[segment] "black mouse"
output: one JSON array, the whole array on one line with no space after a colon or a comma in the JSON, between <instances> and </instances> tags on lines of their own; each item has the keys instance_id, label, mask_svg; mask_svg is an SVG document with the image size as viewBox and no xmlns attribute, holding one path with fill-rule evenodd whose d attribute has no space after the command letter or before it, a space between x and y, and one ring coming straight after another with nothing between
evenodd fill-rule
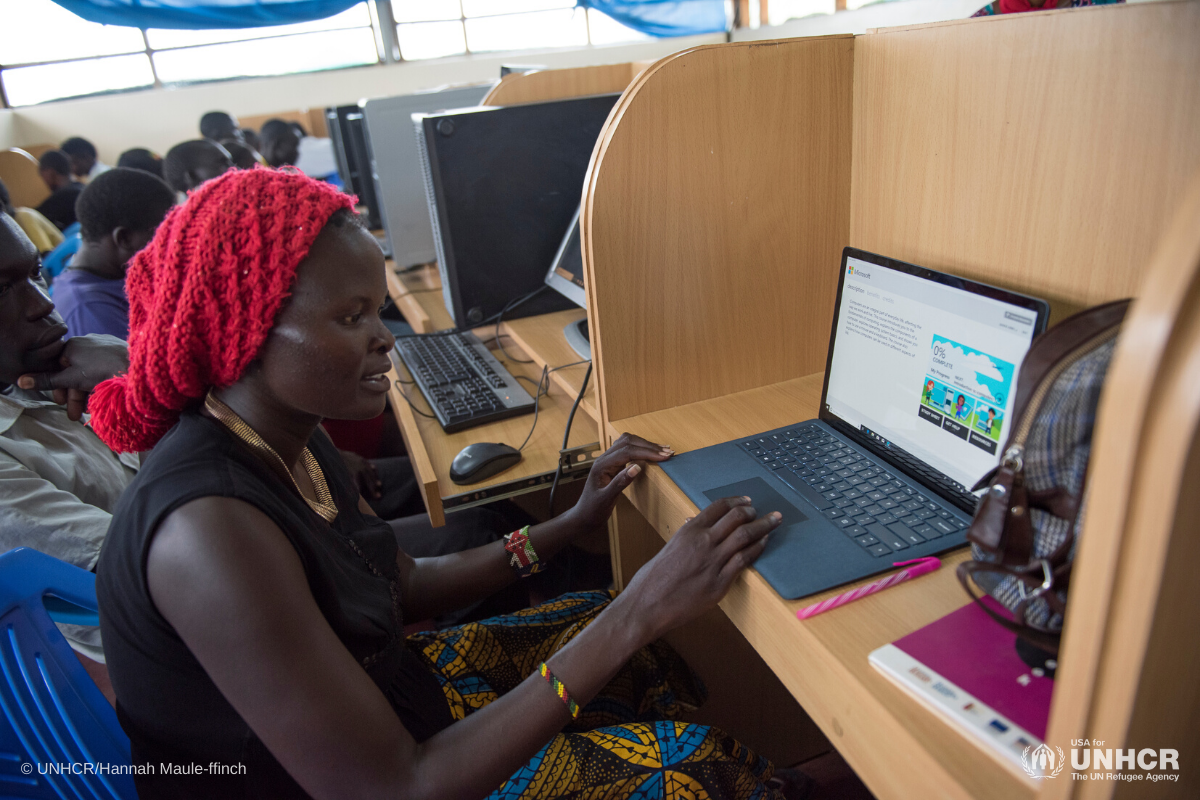
<instances>
[{"instance_id":1,"label":"black mouse","mask_svg":"<svg viewBox=\"0 0 1200 800\"><path fill-rule=\"evenodd\" d=\"M477 483L510 468L521 461L522 457L519 451L506 444L496 443L475 443L463 448L454 458L449 471L450 477L453 482L460 485Z\"/></svg>"}]
</instances>

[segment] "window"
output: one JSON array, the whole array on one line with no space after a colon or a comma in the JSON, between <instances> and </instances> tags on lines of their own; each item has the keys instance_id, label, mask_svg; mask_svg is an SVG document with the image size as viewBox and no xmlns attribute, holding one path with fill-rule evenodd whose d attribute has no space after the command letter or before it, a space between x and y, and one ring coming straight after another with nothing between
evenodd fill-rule
<instances>
[{"instance_id":1,"label":"window","mask_svg":"<svg viewBox=\"0 0 1200 800\"><path fill-rule=\"evenodd\" d=\"M479 52L567 47L646 40L652 38L630 28L595 10L576 7L574 0L391 0L392 13L397 24L397 40L403 60L416 60Z\"/></svg>"},{"instance_id":2,"label":"window","mask_svg":"<svg viewBox=\"0 0 1200 800\"><path fill-rule=\"evenodd\" d=\"M375 64L389 59L381 54L380 18L366 0L334 17L302 24L235 30L164 30L101 25L83 20L50 0L0 0L0 83L8 106L21 106L80 96L246 77L269 76ZM478 52L573 47L650 39L597 11L575 7L575 0L369 0L373 3L389 3L396 25L396 39L402 60L427 59Z\"/></svg>"}]
</instances>

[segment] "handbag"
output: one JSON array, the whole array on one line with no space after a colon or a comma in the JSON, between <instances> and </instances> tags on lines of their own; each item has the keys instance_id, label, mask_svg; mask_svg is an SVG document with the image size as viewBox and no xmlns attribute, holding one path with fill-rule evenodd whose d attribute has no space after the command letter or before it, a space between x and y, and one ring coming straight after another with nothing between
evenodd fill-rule
<instances>
[{"instance_id":1,"label":"handbag","mask_svg":"<svg viewBox=\"0 0 1200 800\"><path fill-rule=\"evenodd\" d=\"M973 492L986 488L967 534L974 558L959 565L956 573L965 590L988 614L1029 643L1055 656L1058 651L1074 558L1083 521L1084 494L1096 412L1121 323L1132 301L1122 300L1090 308L1063 321L1034 340L1020 368L1012 424L1000 463L973 487ZM1013 613L1010 620L985 604L972 588L972 582Z\"/></svg>"}]
</instances>

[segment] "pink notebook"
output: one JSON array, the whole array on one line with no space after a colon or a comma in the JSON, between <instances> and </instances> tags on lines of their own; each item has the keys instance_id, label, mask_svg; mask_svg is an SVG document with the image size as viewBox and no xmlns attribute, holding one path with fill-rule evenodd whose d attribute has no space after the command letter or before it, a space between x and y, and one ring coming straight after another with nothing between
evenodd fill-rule
<instances>
[{"instance_id":1,"label":"pink notebook","mask_svg":"<svg viewBox=\"0 0 1200 800\"><path fill-rule=\"evenodd\" d=\"M981 746L997 754L1023 772L1020 758L1027 747L1039 745L1045 736L1054 682L1026 665L1015 651L1016 636L993 620L973 602L911 634L870 653L870 664ZM984 598L990 607L1009 617L1008 612L990 598Z\"/></svg>"}]
</instances>

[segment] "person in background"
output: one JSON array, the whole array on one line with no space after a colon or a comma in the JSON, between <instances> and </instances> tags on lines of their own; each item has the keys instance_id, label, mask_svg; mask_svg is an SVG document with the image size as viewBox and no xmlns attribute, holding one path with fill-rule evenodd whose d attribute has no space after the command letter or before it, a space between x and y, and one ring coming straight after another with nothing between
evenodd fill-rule
<instances>
[{"instance_id":1,"label":"person in background","mask_svg":"<svg viewBox=\"0 0 1200 800\"><path fill-rule=\"evenodd\" d=\"M159 225L175 203L175 194L165 182L142 170L117 168L99 176L84 189L76 203L81 231L81 245L68 268L55 279L55 300L68 328L68 335L107 334L126 340L128 335L129 305L125 291L125 273L129 260L150 241Z\"/></svg>"},{"instance_id":2,"label":"person in background","mask_svg":"<svg viewBox=\"0 0 1200 800\"><path fill-rule=\"evenodd\" d=\"M176 145L169 150L164 161L164 178L170 187L177 192L184 195L208 180L218 176L233 168L234 164L230 154L224 147L217 143L206 139L186 141Z\"/></svg>"},{"instance_id":3,"label":"person in background","mask_svg":"<svg viewBox=\"0 0 1200 800\"><path fill-rule=\"evenodd\" d=\"M229 139L243 141L243 136L236 117L226 112L220 111L212 111L204 114L200 119L199 130L201 136L215 142L222 142Z\"/></svg>"},{"instance_id":4,"label":"person in background","mask_svg":"<svg viewBox=\"0 0 1200 800\"><path fill-rule=\"evenodd\" d=\"M89 141L81 137L70 137L61 144L60 150L66 154L70 161L72 174L85 184L100 174L113 168L98 161L98 154L94 145Z\"/></svg>"},{"instance_id":5,"label":"person in background","mask_svg":"<svg viewBox=\"0 0 1200 800\"><path fill-rule=\"evenodd\" d=\"M242 141L231 139L219 142L228 152L235 166L240 169L250 169L257 165L266 163L259 154Z\"/></svg>"},{"instance_id":6,"label":"person in background","mask_svg":"<svg viewBox=\"0 0 1200 800\"><path fill-rule=\"evenodd\" d=\"M56 149L43 153L39 160L39 175L52 194L38 206L37 211L49 220L61 231L76 222L75 202L84 188L83 184L72 179L70 162L66 154Z\"/></svg>"},{"instance_id":7,"label":"person in background","mask_svg":"<svg viewBox=\"0 0 1200 800\"><path fill-rule=\"evenodd\" d=\"M242 138L245 144L258 153L261 153L261 142L258 134L254 129L247 127L241 128Z\"/></svg>"},{"instance_id":8,"label":"person in background","mask_svg":"<svg viewBox=\"0 0 1200 800\"><path fill-rule=\"evenodd\" d=\"M974 13L972 17L980 17L993 15L1089 6L1122 3L1126 0L995 0Z\"/></svg>"},{"instance_id":9,"label":"person in background","mask_svg":"<svg viewBox=\"0 0 1200 800\"><path fill-rule=\"evenodd\" d=\"M338 167L331 138L310 136L301 124L297 122L291 122L293 129L299 137L298 155L294 165L300 170L311 177L322 179L327 179L331 176L337 176Z\"/></svg>"},{"instance_id":10,"label":"person in background","mask_svg":"<svg viewBox=\"0 0 1200 800\"><path fill-rule=\"evenodd\" d=\"M121 153L116 166L143 170L163 180L163 160L161 156L145 148L133 148Z\"/></svg>"},{"instance_id":11,"label":"person in background","mask_svg":"<svg viewBox=\"0 0 1200 800\"><path fill-rule=\"evenodd\" d=\"M63 242L64 234L52 223L36 210L25 207L16 207L12 204L11 197L5 184L0 180L0 212L12 217L20 226L42 255L52 251Z\"/></svg>"},{"instance_id":12,"label":"person in background","mask_svg":"<svg viewBox=\"0 0 1200 800\"><path fill-rule=\"evenodd\" d=\"M300 138L293 125L282 119L274 118L263 124L260 134L262 147L260 151L269 166L274 167L289 165L295 165L299 155Z\"/></svg>"},{"instance_id":13,"label":"person in background","mask_svg":"<svg viewBox=\"0 0 1200 800\"><path fill-rule=\"evenodd\" d=\"M89 571L94 569L118 499L140 466L137 455L115 455L82 420L87 394L98 383L129 368L125 342L104 336L65 339L68 331L41 281L38 252L14 221L0 213L0 552L25 545ZM113 701L98 627L60 626L68 641L105 694Z\"/></svg>"}]
</instances>

